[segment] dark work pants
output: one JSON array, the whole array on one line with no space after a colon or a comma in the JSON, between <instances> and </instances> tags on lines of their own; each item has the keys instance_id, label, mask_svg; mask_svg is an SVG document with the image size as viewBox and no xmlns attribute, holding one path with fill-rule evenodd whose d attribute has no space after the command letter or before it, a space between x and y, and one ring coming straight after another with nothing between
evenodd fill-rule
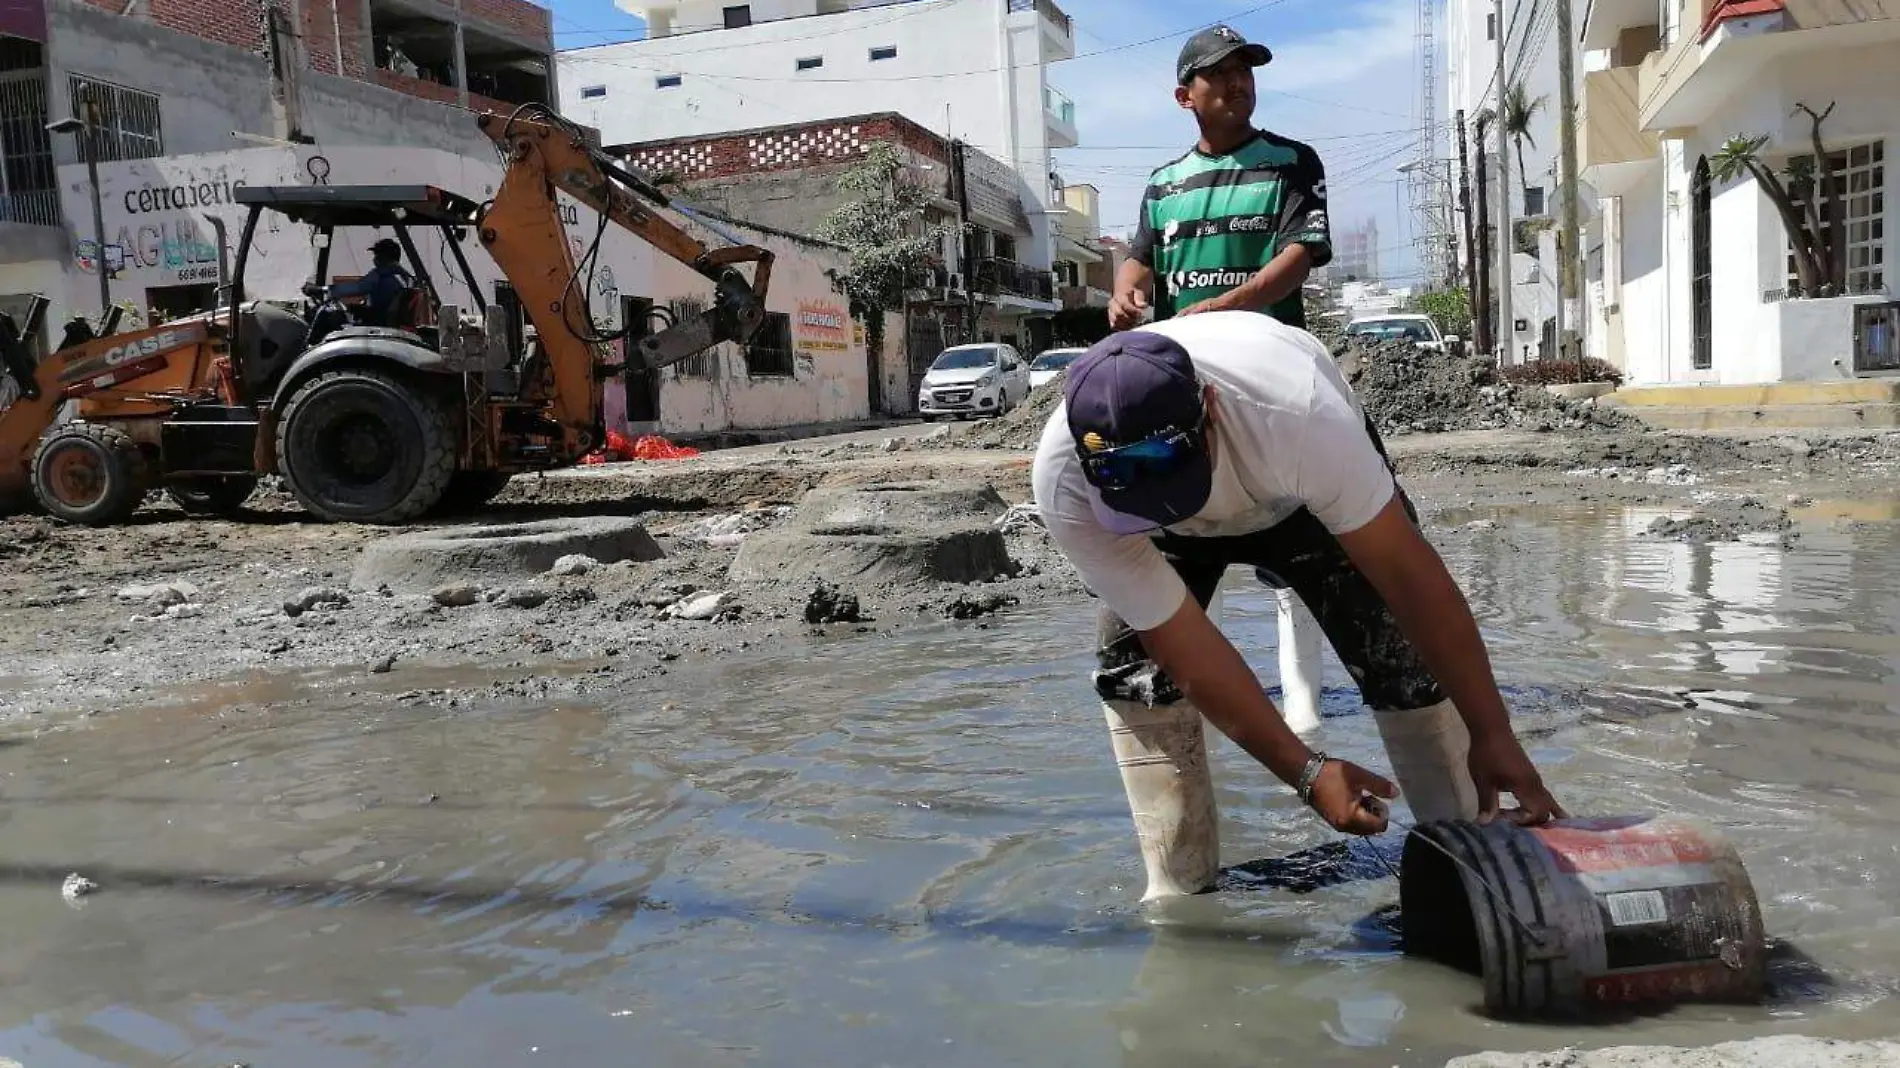
<instances>
[{"instance_id":1,"label":"dark work pants","mask_svg":"<svg viewBox=\"0 0 1900 1068\"><path fill-rule=\"evenodd\" d=\"M1193 537L1164 533L1152 540L1205 610L1229 566L1252 566L1266 585L1291 587L1308 607L1370 707L1379 711L1420 709L1445 699L1434 677L1400 629L1388 606L1322 523L1304 507L1270 529L1233 537ZM1136 633L1105 606L1100 613L1096 689L1101 698L1167 705L1183 699L1180 691L1146 654ZM1401 488L1396 491L1406 511L1416 525L1417 511ZM1368 431L1383 457L1383 444L1368 419Z\"/></svg>"}]
</instances>

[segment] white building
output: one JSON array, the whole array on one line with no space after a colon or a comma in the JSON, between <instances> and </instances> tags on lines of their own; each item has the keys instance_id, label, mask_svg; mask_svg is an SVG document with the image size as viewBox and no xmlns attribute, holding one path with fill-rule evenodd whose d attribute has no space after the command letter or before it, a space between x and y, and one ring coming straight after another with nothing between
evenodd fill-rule
<instances>
[{"instance_id":1,"label":"white building","mask_svg":"<svg viewBox=\"0 0 1900 1068\"><path fill-rule=\"evenodd\" d=\"M1534 110L1523 138L1506 137L1509 182L1500 182L1505 165L1498 160L1496 119L1478 136L1477 120L1482 113L1498 114L1500 97L1497 64L1500 30L1493 0L1448 0L1446 22L1447 57L1446 100L1441 117L1447 132L1440 155L1455 162L1458 149L1456 119L1461 110L1465 120L1466 153L1471 173L1474 235L1491 234L1490 261L1494 277L1500 245L1496 235L1500 186L1508 197L1517 250L1512 259L1512 315L1516 328L1505 351L1510 364L1556 353L1556 235L1561 111L1555 26L1558 1L1570 3L1573 25L1582 26L1588 0L1507 0L1502 4L1506 86L1521 85ZM1574 300L1565 317L1565 332L1578 332L1581 309ZM1587 222L1593 197L1581 190L1578 200L1579 222ZM1480 218L1477 191L1482 168L1487 210Z\"/></svg>"},{"instance_id":2,"label":"white building","mask_svg":"<svg viewBox=\"0 0 1900 1068\"><path fill-rule=\"evenodd\" d=\"M1759 383L1835 380L1900 369L1894 334L1900 315L1891 299L1897 209L1885 195L1887 162L1900 146L1900 4L1889 0L1597 0L1581 24L1580 162L1600 201L1602 255L1592 275L1592 324L1603 340L1596 353L1624 366L1631 383ZM1723 143L1736 136L1764 139L1756 154L1772 173L1813 163L1812 126L1803 106L1828 115L1820 134L1843 188L1844 225L1835 244L1836 294L1790 298L1797 277L1791 266L1790 229L1758 180L1746 174L1724 181L1717 176Z\"/></svg>"},{"instance_id":3,"label":"white building","mask_svg":"<svg viewBox=\"0 0 1900 1068\"><path fill-rule=\"evenodd\" d=\"M618 5L648 22L649 39L563 52L556 59L562 112L599 129L606 144L634 144L834 119L875 110L894 111L945 138L960 140L1011 166L1019 178L1035 239L1019 252L1025 266L1046 271L1054 263L1056 230L1050 214L1062 209L1052 178L1051 150L1077 145L1074 106L1048 83L1048 65L1074 56L1074 26L1053 0L765 0L736 4L721 0L617 0Z\"/></svg>"}]
</instances>

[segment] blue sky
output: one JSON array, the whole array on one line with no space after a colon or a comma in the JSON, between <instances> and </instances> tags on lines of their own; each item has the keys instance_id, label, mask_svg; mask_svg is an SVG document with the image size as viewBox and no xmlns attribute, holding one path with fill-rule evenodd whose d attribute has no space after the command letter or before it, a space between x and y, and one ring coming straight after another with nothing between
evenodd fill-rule
<instances>
[{"instance_id":1,"label":"blue sky","mask_svg":"<svg viewBox=\"0 0 1900 1068\"><path fill-rule=\"evenodd\" d=\"M1183 152L1196 138L1192 117L1174 104L1170 70L1182 43L1196 29L1220 20L1274 50L1274 62L1258 72L1260 96L1256 125L1312 144L1327 167L1335 233L1371 217L1378 221L1382 262L1389 275L1405 273L1414 263L1398 165L1418 156L1417 109L1420 92L1415 43L1416 3L1397 0L1056 0L1077 24L1077 58L1053 65L1049 82L1076 102L1080 146L1057 152L1057 170L1069 184L1092 184L1102 191L1104 231L1118 234L1130 227L1146 173ZM552 0L558 47L574 47L642 37L644 26L609 0Z\"/></svg>"}]
</instances>

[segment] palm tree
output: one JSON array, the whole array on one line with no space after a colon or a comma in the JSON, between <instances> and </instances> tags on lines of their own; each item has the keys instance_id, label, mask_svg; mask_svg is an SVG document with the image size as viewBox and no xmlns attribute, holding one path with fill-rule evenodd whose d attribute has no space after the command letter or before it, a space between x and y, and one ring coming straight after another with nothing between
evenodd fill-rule
<instances>
[{"instance_id":1,"label":"palm tree","mask_svg":"<svg viewBox=\"0 0 1900 1068\"><path fill-rule=\"evenodd\" d=\"M1717 153L1708 159L1710 175L1717 181L1726 183L1745 175L1752 177L1777 209L1794 255L1799 296L1824 296L1836 290L1832 258L1828 255L1823 224L1813 206L1816 196L1806 196L1807 211L1796 205L1784 176L1798 187L1813 188L1812 167L1792 164L1780 175L1761 157L1760 151L1770 141L1767 136L1736 136L1728 139ZM1817 156L1827 158L1819 143L1817 128Z\"/></svg>"},{"instance_id":2,"label":"palm tree","mask_svg":"<svg viewBox=\"0 0 1900 1068\"><path fill-rule=\"evenodd\" d=\"M1512 138L1516 152L1520 181L1528 199L1528 173L1524 166L1523 147L1526 142L1536 147L1529 129L1536 114L1547 102L1546 95L1530 99L1524 85L1520 82L1508 86L1500 103L1501 121L1507 135Z\"/></svg>"}]
</instances>

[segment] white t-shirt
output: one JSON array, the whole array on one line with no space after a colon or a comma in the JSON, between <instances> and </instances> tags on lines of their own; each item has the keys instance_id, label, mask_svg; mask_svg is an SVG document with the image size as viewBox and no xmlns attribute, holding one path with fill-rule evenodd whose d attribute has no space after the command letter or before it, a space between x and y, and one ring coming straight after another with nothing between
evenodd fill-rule
<instances>
[{"instance_id":1,"label":"white t-shirt","mask_svg":"<svg viewBox=\"0 0 1900 1068\"><path fill-rule=\"evenodd\" d=\"M1376 517L1396 492L1391 472L1367 435L1360 404L1324 346L1310 334L1254 312L1219 312L1171 319L1139 328L1170 337L1185 348L1203 380L1215 390L1215 466L1209 502L1194 517L1165 528L1172 533L1195 536L1229 536L1266 530L1305 506L1334 535L1353 532ZM1093 592L1134 630L1149 630L1172 618L1189 593L1147 534L1118 535L1104 528L1095 515L1063 405L1058 405L1045 427L1033 466L1034 499L1049 532Z\"/></svg>"}]
</instances>

